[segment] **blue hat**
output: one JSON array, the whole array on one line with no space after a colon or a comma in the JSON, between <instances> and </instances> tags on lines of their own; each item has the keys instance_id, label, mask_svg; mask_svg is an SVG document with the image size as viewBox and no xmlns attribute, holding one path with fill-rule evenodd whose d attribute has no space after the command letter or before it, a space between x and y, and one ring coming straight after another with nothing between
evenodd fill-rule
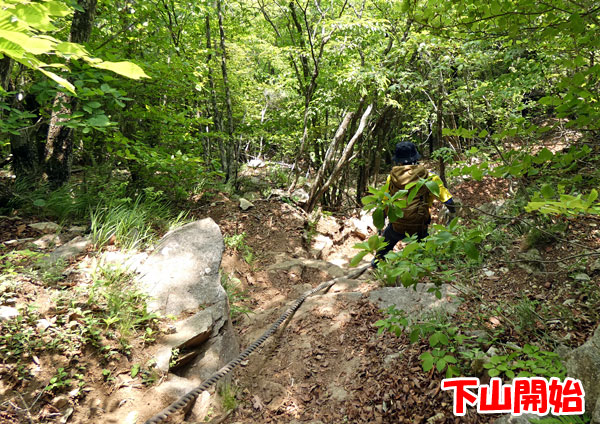
<instances>
[{"instance_id":1,"label":"blue hat","mask_svg":"<svg viewBox=\"0 0 600 424\"><path fill-rule=\"evenodd\" d=\"M421 157L417 150L415 144L411 142L404 141L396 144L395 151L393 157L394 162L405 165L405 164L409 164L416 163Z\"/></svg>"}]
</instances>

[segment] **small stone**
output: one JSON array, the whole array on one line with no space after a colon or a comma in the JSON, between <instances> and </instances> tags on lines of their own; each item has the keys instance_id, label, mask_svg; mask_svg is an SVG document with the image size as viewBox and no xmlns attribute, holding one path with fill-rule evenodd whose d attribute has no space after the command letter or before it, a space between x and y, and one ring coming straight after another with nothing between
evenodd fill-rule
<instances>
[{"instance_id":1,"label":"small stone","mask_svg":"<svg viewBox=\"0 0 600 424\"><path fill-rule=\"evenodd\" d=\"M40 238L39 239L34 241L33 244L37 247L41 249L45 249L56 246L57 245L61 242L60 237L56 234L46 234Z\"/></svg>"},{"instance_id":2,"label":"small stone","mask_svg":"<svg viewBox=\"0 0 600 424\"><path fill-rule=\"evenodd\" d=\"M37 223L29 224L29 227L44 233L54 233L58 232L61 228L61 226L55 223L51 222L41 222Z\"/></svg>"},{"instance_id":3,"label":"small stone","mask_svg":"<svg viewBox=\"0 0 600 424\"><path fill-rule=\"evenodd\" d=\"M544 286L546 289L550 289L552 287L552 283L550 282L546 282L544 285Z\"/></svg>"},{"instance_id":4,"label":"small stone","mask_svg":"<svg viewBox=\"0 0 600 424\"><path fill-rule=\"evenodd\" d=\"M42 331L45 330L51 326L52 326L52 322L46 319L41 319L37 321L36 327L37 329Z\"/></svg>"},{"instance_id":5,"label":"small stone","mask_svg":"<svg viewBox=\"0 0 600 424\"><path fill-rule=\"evenodd\" d=\"M123 422L123 424L136 424L137 422L139 413L136 411L131 411L126 417Z\"/></svg>"},{"instance_id":6,"label":"small stone","mask_svg":"<svg viewBox=\"0 0 600 424\"><path fill-rule=\"evenodd\" d=\"M19 312L17 308L6 306L1 306L0 309L0 321L7 321L18 316Z\"/></svg>"},{"instance_id":7,"label":"small stone","mask_svg":"<svg viewBox=\"0 0 600 424\"><path fill-rule=\"evenodd\" d=\"M498 354L498 349L493 346L491 347L490 347L486 353L486 355L490 357L497 356Z\"/></svg>"},{"instance_id":8,"label":"small stone","mask_svg":"<svg viewBox=\"0 0 600 424\"><path fill-rule=\"evenodd\" d=\"M67 396L65 395L61 395L56 397L52 400L52 405L56 408L61 410L64 406L68 404L69 400Z\"/></svg>"},{"instance_id":9,"label":"small stone","mask_svg":"<svg viewBox=\"0 0 600 424\"><path fill-rule=\"evenodd\" d=\"M496 274L493 271L489 270L485 270L484 273L485 276L488 277L492 277Z\"/></svg>"},{"instance_id":10,"label":"small stone","mask_svg":"<svg viewBox=\"0 0 600 424\"><path fill-rule=\"evenodd\" d=\"M245 211L255 206L254 205L249 201L243 198L240 198L239 205L241 209Z\"/></svg>"},{"instance_id":11,"label":"small stone","mask_svg":"<svg viewBox=\"0 0 600 424\"><path fill-rule=\"evenodd\" d=\"M265 166L265 162L263 160L256 158L258 159L253 159L251 160L247 163L248 167L257 168L261 168Z\"/></svg>"},{"instance_id":12,"label":"small stone","mask_svg":"<svg viewBox=\"0 0 600 424\"><path fill-rule=\"evenodd\" d=\"M87 228L86 226L73 226L68 229L68 231L69 233L77 235L81 235L86 232Z\"/></svg>"},{"instance_id":13,"label":"small stone","mask_svg":"<svg viewBox=\"0 0 600 424\"><path fill-rule=\"evenodd\" d=\"M305 203L309 200L309 195L304 189L300 188L291 193L292 198L300 203Z\"/></svg>"}]
</instances>

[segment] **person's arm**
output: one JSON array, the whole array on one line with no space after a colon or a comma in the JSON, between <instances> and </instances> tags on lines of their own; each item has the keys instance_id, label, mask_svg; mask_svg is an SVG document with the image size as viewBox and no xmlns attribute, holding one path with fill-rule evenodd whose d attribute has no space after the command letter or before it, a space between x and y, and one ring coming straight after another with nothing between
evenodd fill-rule
<instances>
[{"instance_id":1,"label":"person's arm","mask_svg":"<svg viewBox=\"0 0 600 424\"><path fill-rule=\"evenodd\" d=\"M444 202L443 202L446 206L451 215L454 216L456 213L456 206L452 198L451 198Z\"/></svg>"},{"instance_id":2,"label":"person's arm","mask_svg":"<svg viewBox=\"0 0 600 424\"><path fill-rule=\"evenodd\" d=\"M431 180L436 182L438 184L439 188L439 195L435 197L439 200L445 204L450 200L452 199L452 195L444 185L440 177L430 172L429 176Z\"/></svg>"}]
</instances>

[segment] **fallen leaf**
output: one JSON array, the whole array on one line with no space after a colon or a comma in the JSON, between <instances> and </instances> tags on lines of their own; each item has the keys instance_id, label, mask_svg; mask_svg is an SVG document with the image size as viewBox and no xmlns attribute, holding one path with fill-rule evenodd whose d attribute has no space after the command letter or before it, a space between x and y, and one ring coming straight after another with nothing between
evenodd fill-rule
<instances>
[{"instance_id":1,"label":"fallen leaf","mask_svg":"<svg viewBox=\"0 0 600 424\"><path fill-rule=\"evenodd\" d=\"M501 324L500 320L496 317L491 317L490 316L489 321L494 329L495 328L501 325Z\"/></svg>"}]
</instances>

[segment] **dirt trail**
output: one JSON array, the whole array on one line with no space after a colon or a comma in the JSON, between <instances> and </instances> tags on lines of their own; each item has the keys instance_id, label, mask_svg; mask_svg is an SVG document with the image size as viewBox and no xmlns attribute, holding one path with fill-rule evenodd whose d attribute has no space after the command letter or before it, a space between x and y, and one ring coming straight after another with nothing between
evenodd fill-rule
<instances>
[{"instance_id":1,"label":"dirt trail","mask_svg":"<svg viewBox=\"0 0 600 424\"><path fill-rule=\"evenodd\" d=\"M423 346L411 344L404 338L378 334L373 324L383 317L378 307L369 300L368 293L377 287L369 273L356 280L346 280L337 284L327 293L315 295L307 300L286 325L280 330L234 372L232 381L237 401L237 409L227 416L213 416L214 422L237 423L297 423L386 422L427 423L488 422L489 417L469 415L458 420L452 415L451 397L441 390L437 378L422 372L419 357ZM310 238L312 246L322 247L317 251L301 241L307 239L300 212L294 211L286 203L264 202L245 213L236 209L234 203L214 217L224 231L245 232L248 244L254 252L263 252L251 267L241 258L242 254L229 251L224 257L223 270L241 280L253 312L235 322L242 347L248 345L262 333L295 298L308 289L348 271L347 264L355 253L352 246L365 238L365 227L356 228L358 217L352 221L323 216ZM264 228L263 221L268 216L270 221L278 224Z\"/></svg>"}]
</instances>

